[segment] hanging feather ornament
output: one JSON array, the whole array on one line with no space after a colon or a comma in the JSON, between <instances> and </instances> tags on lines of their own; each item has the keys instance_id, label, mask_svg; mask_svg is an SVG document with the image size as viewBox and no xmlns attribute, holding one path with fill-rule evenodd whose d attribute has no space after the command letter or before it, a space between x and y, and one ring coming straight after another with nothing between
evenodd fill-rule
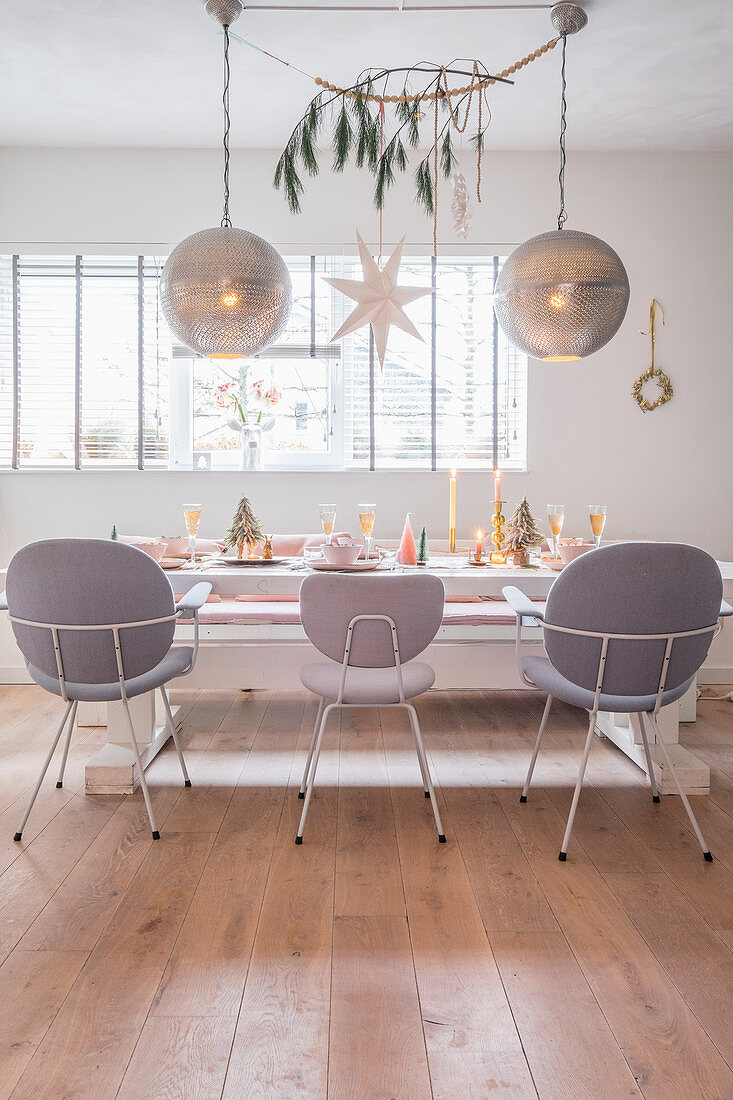
<instances>
[{"instance_id":1,"label":"hanging feather ornament","mask_svg":"<svg viewBox=\"0 0 733 1100\"><path fill-rule=\"evenodd\" d=\"M472 217L472 210L465 178L461 170L457 168L453 171L451 178L453 193L451 208L454 232L464 241L469 231Z\"/></svg>"}]
</instances>

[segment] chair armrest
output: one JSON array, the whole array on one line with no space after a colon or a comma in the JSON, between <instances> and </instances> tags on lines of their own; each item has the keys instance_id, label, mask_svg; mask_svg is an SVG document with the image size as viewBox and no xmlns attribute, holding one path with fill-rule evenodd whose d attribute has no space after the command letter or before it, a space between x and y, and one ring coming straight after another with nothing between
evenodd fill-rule
<instances>
[{"instance_id":1,"label":"chair armrest","mask_svg":"<svg viewBox=\"0 0 733 1100\"><path fill-rule=\"evenodd\" d=\"M8 605L5 590L0 595L0 611L4 611L8 610ZM733 613L733 609L730 609L728 613ZM725 613L721 611L721 614Z\"/></svg>"},{"instance_id":2,"label":"chair armrest","mask_svg":"<svg viewBox=\"0 0 733 1100\"><path fill-rule=\"evenodd\" d=\"M733 615L733 606L732 606L724 600L721 600L721 607L719 613L720 617L727 617ZM0 596L0 602L3 598L3 596Z\"/></svg>"},{"instance_id":3,"label":"chair armrest","mask_svg":"<svg viewBox=\"0 0 733 1100\"><path fill-rule=\"evenodd\" d=\"M213 586L211 582L199 582L192 587L175 605L176 614L183 611L198 611L206 602L208 596L212 590Z\"/></svg>"},{"instance_id":4,"label":"chair armrest","mask_svg":"<svg viewBox=\"0 0 733 1100\"><path fill-rule=\"evenodd\" d=\"M531 619L532 620L544 621L544 611L530 600L521 590L514 586L507 586L502 589L502 593L507 602L517 616L518 620L522 621ZM525 625L534 625L528 621Z\"/></svg>"}]
</instances>

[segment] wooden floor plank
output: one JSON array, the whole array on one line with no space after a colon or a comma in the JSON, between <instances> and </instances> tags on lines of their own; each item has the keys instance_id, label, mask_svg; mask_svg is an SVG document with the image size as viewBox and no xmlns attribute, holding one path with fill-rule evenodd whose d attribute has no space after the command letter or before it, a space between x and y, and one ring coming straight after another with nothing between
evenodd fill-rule
<instances>
[{"instance_id":1,"label":"wooden floor plank","mask_svg":"<svg viewBox=\"0 0 733 1100\"><path fill-rule=\"evenodd\" d=\"M449 811L455 841L459 845L470 876L483 921L487 931L552 931L557 929L557 923L515 836L508 825L500 803L487 784L495 780L495 768L506 776L506 753L518 754L504 730L500 734L500 746L495 759L491 752L494 739L485 732L481 748L475 748L474 732L482 726L487 711L483 693L465 693L471 696L456 703L455 696L424 696L418 702L417 708L441 792ZM479 765L480 753L491 763L491 767Z\"/></svg>"},{"instance_id":2,"label":"wooden floor plank","mask_svg":"<svg viewBox=\"0 0 733 1100\"><path fill-rule=\"evenodd\" d=\"M394 817L385 762L379 711L375 709L344 711L341 720L341 745L338 780L338 842L336 856L335 911L336 916L405 915L405 905ZM391 712L391 722L407 721L405 715Z\"/></svg>"},{"instance_id":3,"label":"wooden floor plank","mask_svg":"<svg viewBox=\"0 0 733 1100\"><path fill-rule=\"evenodd\" d=\"M729 1065L733 1068L733 955L692 905L664 874L614 874L604 876L615 895L683 996Z\"/></svg>"},{"instance_id":4,"label":"wooden floor plank","mask_svg":"<svg viewBox=\"0 0 733 1100\"><path fill-rule=\"evenodd\" d=\"M147 1020L117 1095L117 1100L219 1100L226 1072L235 1022L233 1018L195 1017L151 1017Z\"/></svg>"},{"instance_id":5,"label":"wooden floor plank","mask_svg":"<svg viewBox=\"0 0 733 1100\"><path fill-rule=\"evenodd\" d=\"M213 840L210 834L194 833L189 836L169 833L153 844L124 899L88 959L15 1090L14 1100L36 1100L40 1096L86 1095L104 1097L115 1095L137 1042L176 935L189 904Z\"/></svg>"},{"instance_id":6,"label":"wooden floor plank","mask_svg":"<svg viewBox=\"0 0 733 1100\"><path fill-rule=\"evenodd\" d=\"M726 1097L733 1094L733 1075L657 959L579 844L575 844L566 864L558 863L557 852L565 824L544 792L540 791L524 806L513 802L507 807L509 816L564 934L646 1100L689 1100L690 1096Z\"/></svg>"},{"instance_id":7,"label":"wooden floor plank","mask_svg":"<svg viewBox=\"0 0 733 1100\"><path fill-rule=\"evenodd\" d=\"M247 708L245 736L252 739L252 748L239 776L239 787L234 791L214 848L210 855L158 990L153 1015L237 1017L280 818L295 740L292 729L303 711L303 698L278 698L268 706L269 699L262 697ZM289 738L291 752L285 752Z\"/></svg>"},{"instance_id":8,"label":"wooden floor plank","mask_svg":"<svg viewBox=\"0 0 733 1100\"><path fill-rule=\"evenodd\" d=\"M409 930L434 1096L479 1096L479 1082L486 1089L502 1089L502 1095L533 1098L536 1094L515 1025L458 844L453 837L452 819L447 816L444 825L451 837L445 845L438 845L431 806L421 795L421 784L405 787L393 782L391 786L409 923ZM387 758L388 771L397 752L410 753L412 741L405 731L399 738L392 732Z\"/></svg>"},{"instance_id":9,"label":"wooden floor plank","mask_svg":"<svg viewBox=\"0 0 733 1100\"><path fill-rule=\"evenodd\" d=\"M86 951L59 951L38 953L33 951L15 950L0 967L0 1096L3 1100L10 1095L59 1009L87 958Z\"/></svg>"},{"instance_id":10,"label":"wooden floor plank","mask_svg":"<svg viewBox=\"0 0 733 1100\"><path fill-rule=\"evenodd\" d=\"M558 932L544 933L492 933L491 942L538 1092L541 1097L561 1097L565 1100L586 1100L590 1097L641 1097L641 1092L591 991L563 935Z\"/></svg>"},{"instance_id":11,"label":"wooden floor plank","mask_svg":"<svg viewBox=\"0 0 733 1100\"><path fill-rule=\"evenodd\" d=\"M339 727L335 721L326 734L319 773L319 786L312 802L303 845L296 846L294 842L302 806L297 793L313 720L304 723L299 752L294 759L245 986L224 1092L224 1100L306 1098L325 1100L327 1085L337 798Z\"/></svg>"},{"instance_id":12,"label":"wooden floor plank","mask_svg":"<svg viewBox=\"0 0 733 1100\"><path fill-rule=\"evenodd\" d=\"M333 990L331 1010L331 1035L329 1053L329 1098L357 1097L361 1100L382 1100L393 1097L403 1100L429 1100L431 1091L415 976L403 963L410 958L410 941L406 918L398 916L371 917L337 917L334 926L333 961Z\"/></svg>"}]
</instances>

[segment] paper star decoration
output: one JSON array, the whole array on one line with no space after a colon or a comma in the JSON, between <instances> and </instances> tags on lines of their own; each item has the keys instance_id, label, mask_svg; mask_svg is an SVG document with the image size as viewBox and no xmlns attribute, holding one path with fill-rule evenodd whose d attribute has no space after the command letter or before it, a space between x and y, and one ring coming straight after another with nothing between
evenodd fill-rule
<instances>
[{"instance_id":1,"label":"paper star decoration","mask_svg":"<svg viewBox=\"0 0 733 1100\"><path fill-rule=\"evenodd\" d=\"M404 306L433 292L432 288L398 286L397 281L404 242L404 236L381 271L363 241L361 235L357 232L358 247L362 266L363 280L325 279L329 284L358 303L330 341L335 341L367 324L371 324L376 349L380 364L383 368L390 325L394 325L423 342L423 338L404 312Z\"/></svg>"}]
</instances>

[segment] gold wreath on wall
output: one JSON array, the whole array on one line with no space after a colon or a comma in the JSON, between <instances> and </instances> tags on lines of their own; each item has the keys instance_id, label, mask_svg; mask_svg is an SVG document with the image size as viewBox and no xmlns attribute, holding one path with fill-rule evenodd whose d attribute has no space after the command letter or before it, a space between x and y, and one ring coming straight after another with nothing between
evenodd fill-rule
<instances>
[{"instance_id":1,"label":"gold wreath on wall","mask_svg":"<svg viewBox=\"0 0 733 1100\"><path fill-rule=\"evenodd\" d=\"M663 325L665 323L663 307L656 299L652 299L650 306L650 324L649 331L651 342L651 364L639 377L635 382L631 391L631 395L644 413L655 410L670 400L674 394L673 386L668 375L655 364L655 316L657 308L661 312ZM660 391L656 400L652 403L644 396L643 389L646 384L652 381L656 383Z\"/></svg>"}]
</instances>

